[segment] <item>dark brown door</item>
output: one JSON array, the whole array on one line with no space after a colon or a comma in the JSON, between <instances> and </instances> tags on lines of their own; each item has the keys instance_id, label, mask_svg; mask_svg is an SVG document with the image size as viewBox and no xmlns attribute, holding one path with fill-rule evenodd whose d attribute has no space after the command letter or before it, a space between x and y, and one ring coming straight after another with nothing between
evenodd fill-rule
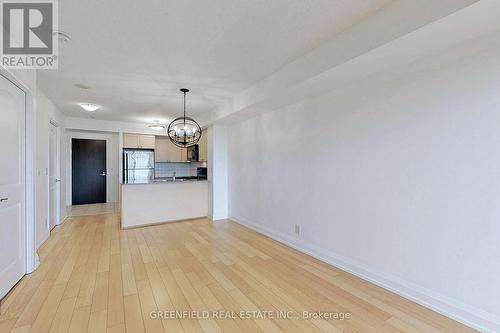
<instances>
[{"instance_id":1,"label":"dark brown door","mask_svg":"<svg viewBox=\"0 0 500 333\"><path fill-rule=\"evenodd\" d=\"M77 139L72 139L72 205L99 203L106 203L106 140Z\"/></svg>"}]
</instances>

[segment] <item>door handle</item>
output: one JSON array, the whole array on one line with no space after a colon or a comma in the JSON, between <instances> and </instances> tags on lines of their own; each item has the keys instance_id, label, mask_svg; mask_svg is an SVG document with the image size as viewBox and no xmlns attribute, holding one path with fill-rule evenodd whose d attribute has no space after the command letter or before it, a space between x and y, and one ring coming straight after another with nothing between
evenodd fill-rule
<instances>
[{"instance_id":1,"label":"door handle","mask_svg":"<svg viewBox=\"0 0 500 333\"><path fill-rule=\"evenodd\" d=\"M103 172L99 175L102 176L106 176L106 174L107 173Z\"/></svg>"},{"instance_id":2,"label":"door handle","mask_svg":"<svg viewBox=\"0 0 500 333\"><path fill-rule=\"evenodd\" d=\"M56 182L61 182L61 180L60 179L56 179L55 182L58 183Z\"/></svg>"},{"instance_id":3,"label":"door handle","mask_svg":"<svg viewBox=\"0 0 500 333\"><path fill-rule=\"evenodd\" d=\"M0 198L0 202L8 201L8 198Z\"/></svg>"}]
</instances>

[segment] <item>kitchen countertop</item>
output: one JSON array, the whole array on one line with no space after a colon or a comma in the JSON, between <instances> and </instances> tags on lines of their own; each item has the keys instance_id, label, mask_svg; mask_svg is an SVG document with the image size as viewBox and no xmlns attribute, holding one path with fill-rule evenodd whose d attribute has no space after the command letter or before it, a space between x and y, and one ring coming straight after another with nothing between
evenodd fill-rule
<instances>
[{"instance_id":1,"label":"kitchen countertop","mask_svg":"<svg viewBox=\"0 0 500 333\"><path fill-rule=\"evenodd\" d=\"M201 182L205 182L208 180L206 179L186 179L178 178L174 180L170 177L166 178L156 178L153 180L128 180L127 182L123 182L122 185L135 185L156 184L161 184L180 183Z\"/></svg>"}]
</instances>

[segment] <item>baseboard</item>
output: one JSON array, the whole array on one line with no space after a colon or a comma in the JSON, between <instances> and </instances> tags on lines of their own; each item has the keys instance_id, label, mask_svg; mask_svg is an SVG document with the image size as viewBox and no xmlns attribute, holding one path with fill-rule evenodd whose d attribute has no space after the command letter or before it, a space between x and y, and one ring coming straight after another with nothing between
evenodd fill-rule
<instances>
[{"instance_id":1,"label":"baseboard","mask_svg":"<svg viewBox=\"0 0 500 333\"><path fill-rule=\"evenodd\" d=\"M209 218L206 216L200 216L198 217L194 217L190 218L182 219L171 220L154 223L143 224L131 226L123 227L122 225L121 229L124 230L128 230L133 229L146 227L155 226L172 223L183 222L204 219Z\"/></svg>"},{"instance_id":2,"label":"baseboard","mask_svg":"<svg viewBox=\"0 0 500 333\"><path fill-rule=\"evenodd\" d=\"M339 255L287 235L248 221L242 218L231 216L229 219L262 234L322 261L346 271L383 288L391 291L403 297L411 300L430 309L482 332L500 332L500 317L477 308L468 305L405 280L379 272L373 268Z\"/></svg>"},{"instance_id":3,"label":"baseboard","mask_svg":"<svg viewBox=\"0 0 500 333\"><path fill-rule=\"evenodd\" d=\"M61 218L59 222L56 226L58 225L62 225L70 216L69 215L65 215L65 216Z\"/></svg>"}]
</instances>

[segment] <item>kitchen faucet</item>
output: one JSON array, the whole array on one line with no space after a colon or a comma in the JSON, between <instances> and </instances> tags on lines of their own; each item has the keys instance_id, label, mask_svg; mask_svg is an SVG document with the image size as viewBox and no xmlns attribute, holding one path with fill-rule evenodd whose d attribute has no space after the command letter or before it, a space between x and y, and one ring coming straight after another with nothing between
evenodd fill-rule
<instances>
[{"instance_id":1,"label":"kitchen faucet","mask_svg":"<svg viewBox=\"0 0 500 333\"><path fill-rule=\"evenodd\" d=\"M173 174L173 178L172 176L174 182L176 179L176 173L174 170Z\"/></svg>"}]
</instances>

